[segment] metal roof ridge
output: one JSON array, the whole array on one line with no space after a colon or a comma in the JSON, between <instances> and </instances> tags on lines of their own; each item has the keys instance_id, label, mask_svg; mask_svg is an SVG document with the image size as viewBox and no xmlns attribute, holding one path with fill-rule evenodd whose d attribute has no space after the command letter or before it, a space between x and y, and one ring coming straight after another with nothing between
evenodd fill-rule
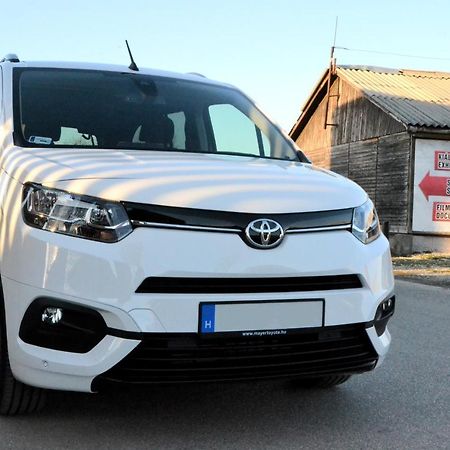
<instances>
[{"instance_id":1,"label":"metal roof ridge","mask_svg":"<svg viewBox=\"0 0 450 450\"><path fill-rule=\"evenodd\" d=\"M364 65L337 65L337 69L340 69L344 71L349 70L362 71L366 71L374 73L385 74L395 74L403 76L408 76L428 78L434 78L438 79L445 78L450 78L450 72L439 71L403 68L390 68L378 66Z\"/></svg>"},{"instance_id":2,"label":"metal roof ridge","mask_svg":"<svg viewBox=\"0 0 450 450\"><path fill-rule=\"evenodd\" d=\"M337 65L337 69L347 70L366 71L377 73L386 74L400 74L400 73L402 69L390 68L378 66L364 65Z\"/></svg>"}]
</instances>

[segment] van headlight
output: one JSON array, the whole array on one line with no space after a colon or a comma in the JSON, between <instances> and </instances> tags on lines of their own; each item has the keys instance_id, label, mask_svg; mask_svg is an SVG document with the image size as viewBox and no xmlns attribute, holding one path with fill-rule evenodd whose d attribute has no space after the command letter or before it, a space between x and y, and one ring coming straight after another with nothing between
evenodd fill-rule
<instances>
[{"instance_id":1,"label":"van headlight","mask_svg":"<svg viewBox=\"0 0 450 450\"><path fill-rule=\"evenodd\" d=\"M23 196L22 211L24 220L29 226L52 232L109 243L117 242L132 232L132 227L124 207L119 203L111 202L92 197L78 195L55 189L47 188L37 184L27 183L23 189Z\"/></svg>"},{"instance_id":2,"label":"van headlight","mask_svg":"<svg viewBox=\"0 0 450 450\"><path fill-rule=\"evenodd\" d=\"M362 205L354 209L352 224L352 234L365 244L367 244L379 237L381 233L379 221L377 213L372 201L369 199Z\"/></svg>"}]
</instances>

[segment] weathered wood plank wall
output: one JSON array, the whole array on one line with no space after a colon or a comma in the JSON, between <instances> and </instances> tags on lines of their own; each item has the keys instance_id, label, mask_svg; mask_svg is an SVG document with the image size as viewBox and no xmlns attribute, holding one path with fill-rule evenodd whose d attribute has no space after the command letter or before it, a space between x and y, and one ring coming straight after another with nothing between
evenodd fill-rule
<instances>
[{"instance_id":1,"label":"weathered wood plank wall","mask_svg":"<svg viewBox=\"0 0 450 450\"><path fill-rule=\"evenodd\" d=\"M343 80L337 79L332 85L330 92L330 99L328 113L328 122L337 125L324 128L326 98L323 99L306 125L296 141L300 148L306 151L312 151L351 142L359 141L381 136L398 133L406 130L405 126L385 113L363 96L361 92Z\"/></svg>"},{"instance_id":2,"label":"weathered wood plank wall","mask_svg":"<svg viewBox=\"0 0 450 450\"><path fill-rule=\"evenodd\" d=\"M375 202L382 221L389 221L393 232L405 233L409 232L409 219L412 206L409 202L409 189L413 187L409 185L410 174L411 144L411 136L406 132L382 137L378 139L377 165L377 182Z\"/></svg>"},{"instance_id":3,"label":"weathered wood plank wall","mask_svg":"<svg viewBox=\"0 0 450 450\"><path fill-rule=\"evenodd\" d=\"M337 172L355 181L365 189L376 205L382 222L389 221L392 232L405 233L409 231L409 221L410 207L408 203L409 193L409 180L411 145L411 139L404 126L363 97L360 91L338 78L332 85L331 94L339 97L330 97L328 122L337 125L324 128L326 98L322 101L302 131L296 142L317 165Z\"/></svg>"}]
</instances>

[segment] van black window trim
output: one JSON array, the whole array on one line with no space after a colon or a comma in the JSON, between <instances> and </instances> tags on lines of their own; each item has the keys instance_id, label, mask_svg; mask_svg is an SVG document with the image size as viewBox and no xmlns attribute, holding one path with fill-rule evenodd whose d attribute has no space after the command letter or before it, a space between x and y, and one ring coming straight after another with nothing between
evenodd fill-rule
<instances>
[{"instance_id":1,"label":"van black window trim","mask_svg":"<svg viewBox=\"0 0 450 450\"><path fill-rule=\"evenodd\" d=\"M231 86L223 85L218 85L200 80L190 80L188 79L149 74L133 74L111 70L97 69L64 68L46 67L17 67L13 69L13 91L12 95L13 111L13 138L14 144L21 147L34 148L62 149L66 148L79 149L88 149L110 151L112 150L131 151L141 150L146 151L154 151L172 153L182 153L209 154L218 156L222 155L273 160L278 160L292 162L311 163L303 152L296 149L286 137L284 133L277 124L272 122L263 111L258 108L255 103L240 90ZM239 93L248 101L250 105L256 109L263 119L269 123L277 133L277 135L292 152L293 159L245 153L221 151L217 152L215 141L211 141L208 135L208 151L180 149L171 149L165 150L158 148L134 148L128 145L121 146L117 145L113 147L106 146L78 145L50 145L46 146L30 142L24 137L21 125L20 78L23 73L29 71L42 71L42 70L54 72L93 72L121 74L128 76L147 76L150 78L158 80L181 81L184 83L214 87ZM207 120L204 126L208 127Z\"/></svg>"}]
</instances>

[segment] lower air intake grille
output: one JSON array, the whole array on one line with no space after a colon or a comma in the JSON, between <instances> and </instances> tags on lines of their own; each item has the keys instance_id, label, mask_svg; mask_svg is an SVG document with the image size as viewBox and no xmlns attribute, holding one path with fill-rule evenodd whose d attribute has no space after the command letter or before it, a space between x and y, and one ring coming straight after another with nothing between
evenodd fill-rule
<instances>
[{"instance_id":1,"label":"lower air intake grille","mask_svg":"<svg viewBox=\"0 0 450 450\"><path fill-rule=\"evenodd\" d=\"M197 334L171 333L164 333L147 334L143 342L117 365L94 380L93 389L97 390L106 384L117 382L136 384L198 382L290 377L300 377L333 374L345 374L358 373L371 370L376 364L378 357L368 337L363 324L348 326L328 327L295 333L280 337L223 337L201 338Z\"/></svg>"},{"instance_id":2,"label":"lower air intake grille","mask_svg":"<svg viewBox=\"0 0 450 450\"><path fill-rule=\"evenodd\" d=\"M319 276L303 277L281 277L277 278L273 277L263 278L226 278L154 277L146 278L137 289L135 293L232 293L285 292L297 292L329 290L361 288L362 284L357 274L349 274L347 275Z\"/></svg>"}]
</instances>

